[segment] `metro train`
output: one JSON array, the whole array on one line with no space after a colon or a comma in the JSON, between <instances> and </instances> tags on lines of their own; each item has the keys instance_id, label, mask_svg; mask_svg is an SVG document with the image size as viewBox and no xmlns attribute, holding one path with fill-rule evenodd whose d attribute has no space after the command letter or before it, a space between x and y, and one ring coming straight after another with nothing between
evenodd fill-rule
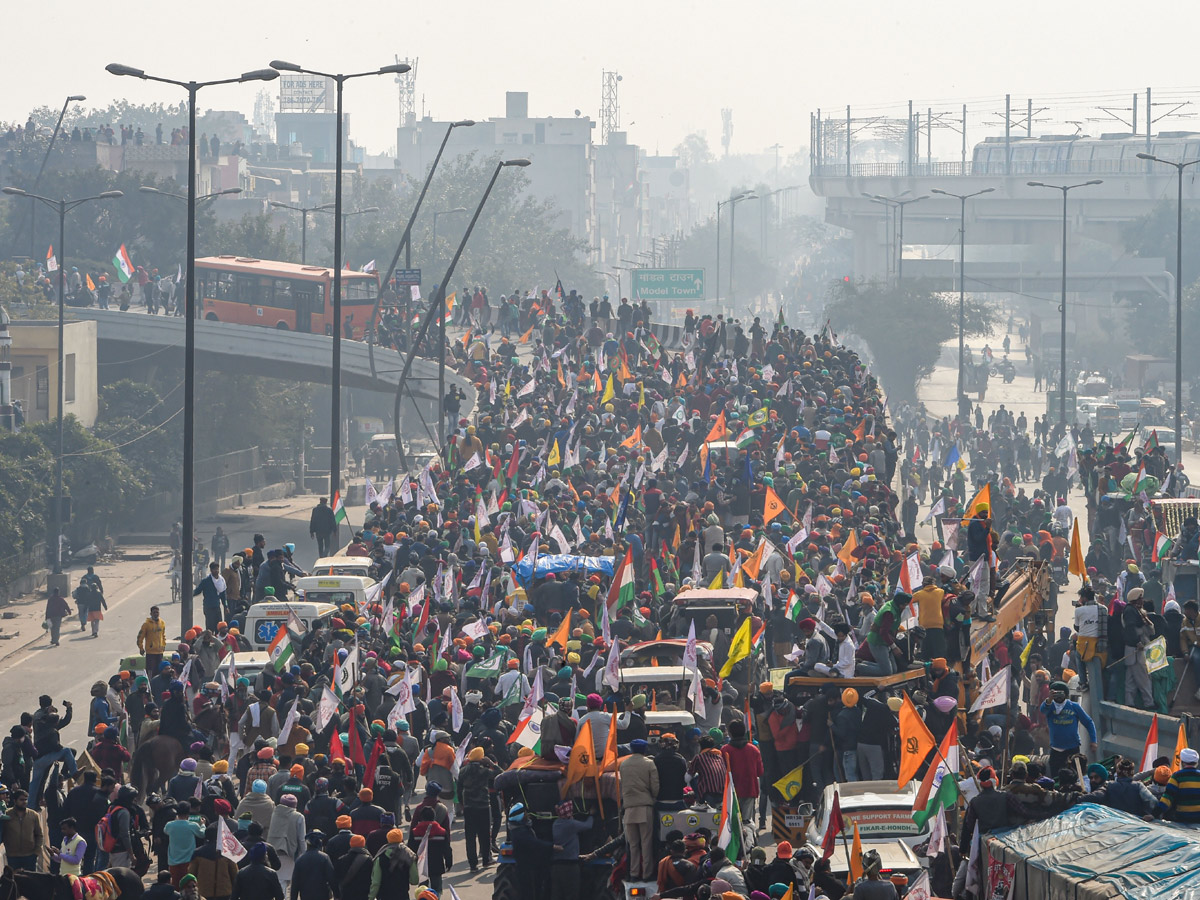
<instances>
[{"instance_id":1,"label":"metro train","mask_svg":"<svg viewBox=\"0 0 1200 900\"><path fill-rule=\"evenodd\" d=\"M1010 137L1007 148L1011 155L1011 169L1006 162L1006 144L1004 136L988 137L974 148L971 171L972 175L1024 175L1171 174L1168 168L1135 157L1139 153L1148 152L1165 160L1178 161L1200 158L1200 132L1160 132L1151 137L1149 150L1145 136L1126 133L1104 133L1097 138L1086 135L1047 135L1035 137Z\"/></svg>"}]
</instances>

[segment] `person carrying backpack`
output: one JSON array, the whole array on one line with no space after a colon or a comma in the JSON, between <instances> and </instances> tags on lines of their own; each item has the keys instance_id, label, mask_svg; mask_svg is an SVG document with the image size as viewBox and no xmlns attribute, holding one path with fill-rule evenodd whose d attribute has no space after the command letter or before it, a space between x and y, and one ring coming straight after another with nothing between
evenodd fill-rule
<instances>
[{"instance_id":1,"label":"person carrying backpack","mask_svg":"<svg viewBox=\"0 0 1200 900\"><path fill-rule=\"evenodd\" d=\"M388 843L375 858L369 891L367 896L368 900L409 900L410 871L416 860L414 853L404 842L404 835L401 828L392 828L387 835Z\"/></svg>"}]
</instances>

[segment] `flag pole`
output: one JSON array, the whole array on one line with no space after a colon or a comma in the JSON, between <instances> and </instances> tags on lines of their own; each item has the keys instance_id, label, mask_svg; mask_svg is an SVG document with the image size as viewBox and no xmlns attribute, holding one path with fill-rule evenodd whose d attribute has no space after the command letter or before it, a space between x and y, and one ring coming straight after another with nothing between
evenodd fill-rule
<instances>
[{"instance_id":1,"label":"flag pole","mask_svg":"<svg viewBox=\"0 0 1200 900\"><path fill-rule=\"evenodd\" d=\"M849 890L853 890L853 886L850 882L853 876L853 867L851 863L850 849L846 832L845 826L848 821L853 824L851 820L843 819L843 827L841 835L847 863L847 878Z\"/></svg>"}]
</instances>

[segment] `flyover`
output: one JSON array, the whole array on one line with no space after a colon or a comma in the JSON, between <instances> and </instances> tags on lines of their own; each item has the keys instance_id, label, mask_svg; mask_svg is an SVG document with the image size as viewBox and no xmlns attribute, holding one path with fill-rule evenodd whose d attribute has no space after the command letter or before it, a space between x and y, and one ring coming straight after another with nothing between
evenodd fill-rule
<instances>
[{"instance_id":1,"label":"flyover","mask_svg":"<svg viewBox=\"0 0 1200 900\"><path fill-rule=\"evenodd\" d=\"M301 382L330 385L332 376L331 339L325 335L301 333L255 326L196 320L196 364L201 369L228 371ZM96 321L98 348L102 362L134 365L172 365L182 362L185 324L183 318L88 308L71 308L72 317ZM404 359L398 352L359 341L342 340L342 386L389 393L395 390ZM413 395L420 400L437 401L437 365L432 360L416 359L409 381ZM447 385L456 384L467 394L469 405L475 403L473 386L452 370L446 370Z\"/></svg>"}]
</instances>

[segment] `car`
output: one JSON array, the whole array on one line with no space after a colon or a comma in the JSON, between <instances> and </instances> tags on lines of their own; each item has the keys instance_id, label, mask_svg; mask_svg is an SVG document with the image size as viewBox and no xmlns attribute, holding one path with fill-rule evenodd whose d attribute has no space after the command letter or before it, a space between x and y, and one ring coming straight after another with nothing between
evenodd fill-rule
<instances>
[{"instance_id":1,"label":"car","mask_svg":"<svg viewBox=\"0 0 1200 900\"><path fill-rule=\"evenodd\" d=\"M809 826L808 841L815 846L820 846L827 830L835 792L838 796L842 814L846 824L846 840L850 838L851 823L857 823L863 851L875 849L882 860L881 874L901 873L907 876L910 884L921 871L922 862L912 849L928 837L928 825L918 828L911 816L919 784L914 780L906 788L897 790L895 780L845 782L826 785ZM833 872L844 877L848 870L845 853L835 853L830 861Z\"/></svg>"},{"instance_id":2,"label":"car","mask_svg":"<svg viewBox=\"0 0 1200 900\"><path fill-rule=\"evenodd\" d=\"M678 666L682 663L683 654L687 643L686 639L655 639L657 640L643 641L632 645L620 653L621 666L639 666L650 665L650 659L656 659L658 665ZM711 644L701 641L697 641L697 655L706 655L711 659L713 649Z\"/></svg>"},{"instance_id":3,"label":"car","mask_svg":"<svg viewBox=\"0 0 1200 900\"><path fill-rule=\"evenodd\" d=\"M371 558L367 557L340 555L319 558L313 563L311 575L337 575L368 576L374 563Z\"/></svg>"},{"instance_id":4,"label":"car","mask_svg":"<svg viewBox=\"0 0 1200 900\"><path fill-rule=\"evenodd\" d=\"M270 654L266 652L255 651L248 653L227 654L218 665L216 682L226 682L228 678L231 657L235 660L237 677L246 677L253 684L260 673L265 669L271 666Z\"/></svg>"}]
</instances>

